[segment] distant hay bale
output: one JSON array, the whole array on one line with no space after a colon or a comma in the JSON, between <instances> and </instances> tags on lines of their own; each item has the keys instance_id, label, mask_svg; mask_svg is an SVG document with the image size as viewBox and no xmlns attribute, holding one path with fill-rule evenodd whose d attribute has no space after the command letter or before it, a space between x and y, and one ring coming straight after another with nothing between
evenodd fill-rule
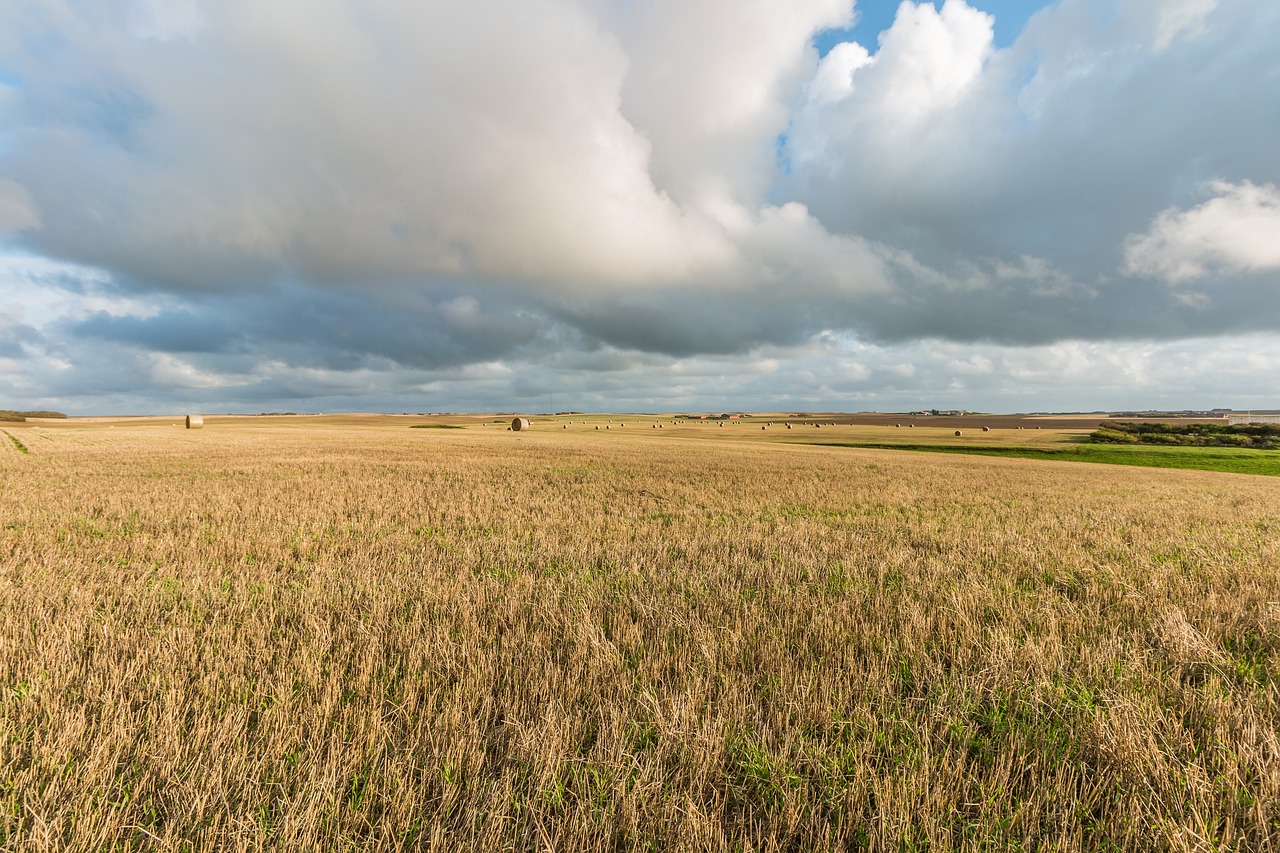
<instances>
[{"instance_id":1,"label":"distant hay bale","mask_svg":"<svg viewBox=\"0 0 1280 853\"><path fill-rule=\"evenodd\" d=\"M562 426L563 429L567 429L568 428L568 424L566 424Z\"/></svg>"},{"instance_id":2,"label":"distant hay bale","mask_svg":"<svg viewBox=\"0 0 1280 853\"><path fill-rule=\"evenodd\" d=\"M185 429L203 429L203 417L199 415L187 415L185 419Z\"/></svg>"},{"instance_id":3,"label":"distant hay bale","mask_svg":"<svg viewBox=\"0 0 1280 853\"><path fill-rule=\"evenodd\" d=\"M901 424L900 423L896 423L894 424L895 428L900 428L901 426Z\"/></svg>"},{"instance_id":4,"label":"distant hay bale","mask_svg":"<svg viewBox=\"0 0 1280 853\"><path fill-rule=\"evenodd\" d=\"M761 427L762 431L767 430L767 426L766 425L762 425Z\"/></svg>"},{"instance_id":5,"label":"distant hay bale","mask_svg":"<svg viewBox=\"0 0 1280 853\"><path fill-rule=\"evenodd\" d=\"M597 425L593 428L598 431L601 428L599 427L601 426Z\"/></svg>"},{"instance_id":6,"label":"distant hay bale","mask_svg":"<svg viewBox=\"0 0 1280 853\"><path fill-rule=\"evenodd\" d=\"M986 426L985 426L981 428L983 432L990 432L990 427Z\"/></svg>"},{"instance_id":7,"label":"distant hay bale","mask_svg":"<svg viewBox=\"0 0 1280 853\"><path fill-rule=\"evenodd\" d=\"M510 429L514 431L530 430L531 426L529 419L517 417L512 420Z\"/></svg>"},{"instance_id":8,"label":"distant hay bale","mask_svg":"<svg viewBox=\"0 0 1280 853\"><path fill-rule=\"evenodd\" d=\"M791 424L787 424L786 427L786 429L790 430L792 429L792 425Z\"/></svg>"},{"instance_id":9,"label":"distant hay bale","mask_svg":"<svg viewBox=\"0 0 1280 853\"><path fill-rule=\"evenodd\" d=\"M954 434L954 435L958 437L963 435L961 430L956 430Z\"/></svg>"}]
</instances>

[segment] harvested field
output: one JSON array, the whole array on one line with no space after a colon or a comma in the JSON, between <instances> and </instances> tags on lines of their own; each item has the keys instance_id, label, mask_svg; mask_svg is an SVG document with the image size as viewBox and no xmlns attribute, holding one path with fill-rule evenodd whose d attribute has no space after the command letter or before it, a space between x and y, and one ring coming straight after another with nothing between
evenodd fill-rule
<instances>
[{"instance_id":1,"label":"harvested field","mask_svg":"<svg viewBox=\"0 0 1280 853\"><path fill-rule=\"evenodd\" d=\"M483 418L453 420L465 430L408 429L424 418L207 418L201 432L174 428L175 419L6 426L30 451L0 445L4 514L0 526L1 848L5 850L338 850L897 849L1273 850L1280 842L1280 483L1272 478L786 444L806 432L700 424L597 432L592 417L513 434Z\"/></svg>"}]
</instances>

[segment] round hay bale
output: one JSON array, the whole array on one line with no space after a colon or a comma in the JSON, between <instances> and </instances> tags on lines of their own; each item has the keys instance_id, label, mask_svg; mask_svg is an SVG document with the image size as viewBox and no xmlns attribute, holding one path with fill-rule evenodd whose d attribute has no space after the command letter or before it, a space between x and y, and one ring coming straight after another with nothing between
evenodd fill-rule
<instances>
[{"instance_id":1,"label":"round hay bale","mask_svg":"<svg viewBox=\"0 0 1280 853\"><path fill-rule=\"evenodd\" d=\"M185 429L203 429L203 417L200 415L187 415L185 418Z\"/></svg>"},{"instance_id":2,"label":"round hay bale","mask_svg":"<svg viewBox=\"0 0 1280 853\"><path fill-rule=\"evenodd\" d=\"M566 424L562 426L563 429L567 429L568 428L568 424Z\"/></svg>"},{"instance_id":3,"label":"round hay bale","mask_svg":"<svg viewBox=\"0 0 1280 853\"><path fill-rule=\"evenodd\" d=\"M786 427L786 429L790 430L792 429L792 425L791 424L787 424Z\"/></svg>"},{"instance_id":4,"label":"round hay bale","mask_svg":"<svg viewBox=\"0 0 1280 853\"><path fill-rule=\"evenodd\" d=\"M595 430L599 430L601 426L597 425L593 428L595 428Z\"/></svg>"},{"instance_id":5,"label":"round hay bale","mask_svg":"<svg viewBox=\"0 0 1280 853\"><path fill-rule=\"evenodd\" d=\"M527 430L531 428L529 419L517 417L512 420L511 425L511 431L518 431Z\"/></svg>"},{"instance_id":6,"label":"round hay bale","mask_svg":"<svg viewBox=\"0 0 1280 853\"><path fill-rule=\"evenodd\" d=\"M900 428L901 426L901 424L899 423L895 423L895 428Z\"/></svg>"},{"instance_id":7,"label":"round hay bale","mask_svg":"<svg viewBox=\"0 0 1280 853\"><path fill-rule=\"evenodd\" d=\"M963 435L961 430L956 430L954 434L954 435L958 437Z\"/></svg>"},{"instance_id":8,"label":"round hay bale","mask_svg":"<svg viewBox=\"0 0 1280 853\"><path fill-rule=\"evenodd\" d=\"M762 431L767 430L767 426L766 425L762 425L761 427Z\"/></svg>"},{"instance_id":9,"label":"round hay bale","mask_svg":"<svg viewBox=\"0 0 1280 853\"><path fill-rule=\"evenodd\" d=\"M990 432L990 427L985 426L981 428L983 432Z\"/></svg>"}]
</instances>

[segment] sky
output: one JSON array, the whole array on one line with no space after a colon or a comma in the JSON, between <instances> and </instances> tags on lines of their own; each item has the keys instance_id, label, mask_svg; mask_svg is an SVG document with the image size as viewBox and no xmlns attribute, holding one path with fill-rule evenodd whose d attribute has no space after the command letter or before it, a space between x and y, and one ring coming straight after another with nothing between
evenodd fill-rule
<instances>
[{"instance_id":1,"label":"sky","mask_svg":"<svg viewBox=\"0 0 1280 853\"><path fill-rule=\"evenodd\" d=\"M1006 412L1280 406L1280 4L1250 0L950 0L934 3L831 0L218 0L9 0L0 6L0 409L59 409L73 414L294 411L904 411L931 407Z\"/></svg>"}]
</instances>

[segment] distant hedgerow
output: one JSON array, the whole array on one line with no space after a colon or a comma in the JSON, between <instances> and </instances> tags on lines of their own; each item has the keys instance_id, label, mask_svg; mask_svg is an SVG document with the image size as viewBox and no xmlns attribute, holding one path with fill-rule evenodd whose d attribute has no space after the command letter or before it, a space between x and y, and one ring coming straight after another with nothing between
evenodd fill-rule
<instances>
[{"instance_id":1,"label":"distant hedgerow","mask_svg":"<svg viewBox=\"0 0 1280 853\"><path fill-rule=\"evenodd\" d=\"M1259 449L1280 449L1280 425L1259 423L1234 425L1203 423L1189 424L1116 422L1100 428L1091 434L1090 441L1097 443L1166 445L1174 446L1237 447Z\"/></svg>"}]
</instances>

